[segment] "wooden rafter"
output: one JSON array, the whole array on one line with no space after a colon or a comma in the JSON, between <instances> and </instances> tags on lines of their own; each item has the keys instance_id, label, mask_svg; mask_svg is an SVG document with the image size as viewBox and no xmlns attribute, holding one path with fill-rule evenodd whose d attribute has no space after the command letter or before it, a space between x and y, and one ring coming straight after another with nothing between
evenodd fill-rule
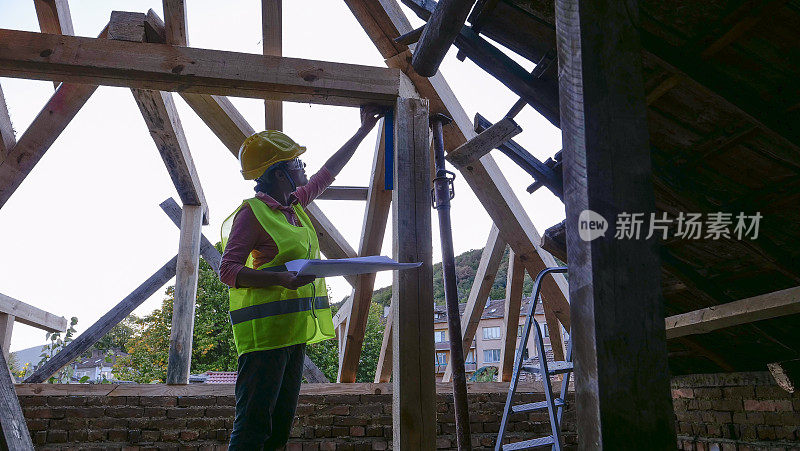
<instances>
[{"instance_id":1,"label":"wooden rafter","mask_svg":"<svg viewBox=\"0 0 800 451\"><path fill-rule=\"evenodd\" d=\"M452 164L460 169L465 168L504 143L516 135L522 132L522 128L511 118L505 118L491 126L457 148L449 152L446 158Z\"/></svg>"},{"instance_id":2,"label":"wooden rafter","mask_svg":"<svg viewBox=\"0 0 800 451\"><path fill-rule=\"evenodd\" d=\"M359 106L365 103L392 104L400 93L401 76L396 70L367 66L184 47L162 44L140 43L26 32L13 30L0 30L0 75L4 76L119 86L144 89L237 96L350 106Z\"/></svg>"},{"instance_id":3,"label":"wooden rafter","mask_svg":"<svg viewBox=\"0 0 800 451\"><path fill-rule=\"evenodd\" d=\"M668 317L665 319L667 339L690 335L707 333L719 329L797 313L800 313L800 286L765 294Z\"/></svg>"},{"instance_id":4,"label":"wooden rafter","mask_svg":"<svg viewBox=\"0 0 800 451\"><path fill-rule=\"evenodd\" d=\"M359 256L368 256L380 253L384 238L393 193L384 189L385 133L385 124L382 119L375 150L372 171L359 248ZM350 296L352 300L349 317L346 323L346 332L343 337L338 382L355 382L356 373L361 353L369 310L372 298L375 279L375 274L359 275L355 288Z\"/></svg>"},{"instance_id":5,"label":"wooden rafter","mask_svg":"<svg viewBox=\"0 0 800 451\"><path fill-rule=\"evenodd\" d=\"M453 150L476 135L471 121L442 75L438 73L432 77L423 77L416 73L410 63L411 52L408 46L395 43L392 39L414 30L396 0L344 0L385 59L388 66L399 68L407 75L421 97L429 99L431 114L442 113L453 119L452 123L444 128L445 148ZM536 229L493 158L489 155L462 171L463 176L494 222L500 229L501 234L515 252L522 257L530 274L536 274L546 267L557 265L551 255L539 246L541 239ZM571 328L566 279L559 273L552 279L548 278L544 283L542 292L545 306L552 309L567 331Z\"/></svg>"},{"instance_id":6,"label":"wooden rafter","mask_svg":"<svg viewBox=\"0 0 800 451\"><path fill-rule=\"evenodd\" d=\"M517 347L517 336L519 321L525 271L524 266L512 250L509 255L509 263L506 286L506 297L504 307L503 332L503 346L501 349L501 368L499 373L501 381L511 381L513 369L515 354Z\"/></svg>"},{"instance_id":7,"label":"wooden rafter","mask_svg":"<svg viewBox=\"0 0 800 451\"><path fill-rule=\"evenodd\" d=\"M263 55L282 56L282 0L261 0L262 20L262 33ZM265 129L270 130L283 130L283 110L281 101L265 99Z\"/></svg>"},{"instance_id":8,"label":"wooden rafter","mask_svg":"<svg viewBox=\"0 0 800 451\"><path fill-rule=\"evenodd\" d=\"M162 0L164 16L165 30L165 37L166 43L181 46L188 46L187 13L185 0Z\"/></svg>"},{"instance_id":9,"label":"wooden rafter","mask_svg":"<svg viewBox=\"0 0 800 451\"><path fill-rule=\"evenodd\" d=\"M392 311L394 304L394 299L393 296L386 319L378 361L376 368L376 372L374 380L375 383L388 382L390 381L392 370L392 347Z\"/></svg>"},{"instance_id":10,"label":"wooden rafter","mask_svg":"<svg viewBox=\"0 0 800 451\"><path fill-rule=\"evenodd\" d=\"M365 201L368 199L369 187L343 186L330 186L315 199L320 200L352 200Z\"/></svg>"},{"instance_id":11,"label":"wooden rafter","mask_svg":"<svg viewBox=\"0 0 800 451\"><path fill-rule=\"evenodd\" d=\"M40 29L42 33L70 35L74 35L74 30L69 7L68 0L33 0L36 11ZM54 87L57 88L60 82L54 81Z\"/></svg>"},{"instance_id":12,"label":"wooden rafter","mask_svg":"<svg viewBox=\"0 0 800 451\"><path fill-rule=\"evenodd\" d=\"M502 238L496 225L492 225L486 244L484 248L461 320L462 331L449 331L450 340L462 338L462 348L466 356L469 351L493 284L507 244ZM452 373L452 369L448 361L442 380L446 382L450 380Z\"/></svg>"}]
</instances>

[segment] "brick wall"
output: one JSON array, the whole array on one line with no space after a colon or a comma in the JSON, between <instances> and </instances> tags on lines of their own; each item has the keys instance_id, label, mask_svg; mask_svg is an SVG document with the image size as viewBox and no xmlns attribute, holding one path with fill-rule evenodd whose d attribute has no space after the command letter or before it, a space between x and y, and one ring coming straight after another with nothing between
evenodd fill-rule
<instances>
[{"instance_id":1,"label":"brick wall","mask_svg":"<svg viewBox=\"0 0 800 451\"><path fill-rule=\"evenodd\" d=\"M676 415L676 425L680 450L719 450L784 449L800 450L800 393L790 394L777 386L768 372L752 373L731 373L681 376L673 379L672 384L673 403Z\"/></svg>"},{"instance_id":2,"label":"brick wall","mask_svg":"<svg viewBox=\"0 0 800 451\"><path fill-rule=\"evenodd\" d=\"M182 387L143 385L107 385L55 386L25 384L17 388L34 442L39 449L87 448L106 449L223 449L232 426L234 401L232 387L202 385ZM800 394L791 395L777 387L767 373L734 373L717 375L695 375L676 378L672 383L679 448L689 450L800 449ZM303 388L289 450L389 449L391 445L391 397L389 384L308 384ZM471 384L469 397L474 447L478 449L491 448L495 440L505 399L502 383ZM437 404L437 448L455 449L452 397L446 384L439 384ZM516 441L550 434L546 412L513 416L507 436ZM568 408L564 420L566 444L575 444L574 411ZM519 396L519 402L533 402L545 399L541 393L528 393Z\"/></svg>"},{"instance_id":3,"label":"brick wall","mask_svg":"<svg viewBox=\"0 0 800 451\"><path fill-rule=\"evenodd\" d=\"M90 392L71 396L49 394L52 386L18 386L19 396L36 449L90 448L107 449L224 449L233 424L234 404L231 387L190 386L180 391L192 395L170 395L171 387L159 386L162 392L156 396L136 394L141 391L152 392L159 389L150 386L121 385L116 388L97 386L72 386ZM333 389L344 387L330 384L308 384L319 386L301 394L288 450L382 450L391 448L392 434L391 393L389 384L348 384L347 391L360 393L330 393ZM492 393L469 393L471 429L475 449L492 448L497 435L506 394L497 389ZM437 447L441 449L456 449L452 395L447 393L448 386L440 384L440 392L437 396ZM506 436L515 441L550 434L547 412L515 415ZM567 443L575 443L573 410L565 411L565 439ZM543 393L521 393L518 402L536 402L544 399ZM25 394L38 390L43 391L38 394ZM201 394L210 390L213 394Z\"/></svg>"}]
</instances>

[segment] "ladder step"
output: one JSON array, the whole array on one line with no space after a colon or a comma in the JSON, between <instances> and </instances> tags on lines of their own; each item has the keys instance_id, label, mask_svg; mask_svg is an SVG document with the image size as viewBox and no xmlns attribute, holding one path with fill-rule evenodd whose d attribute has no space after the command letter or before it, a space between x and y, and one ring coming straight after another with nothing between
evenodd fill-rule
<instances>
[{"instance_id":1,"label":"ladder step","mask_svg":"<svg viewBox=\"0 0 800 451\"><path fill-rule=\"evenodd\" d=\"M568 373L573 371L574 366L573 362L563 361L548 362L548 374L552 375ZM523 365L522 368L525 371L532 373L539 373L540 369L539 365Z\"/></svg>"},{"instance_id":2,"label":"ladder step","mask_svg":"<svg viewBox=\"0 0 800 451\"><path fill-rule=\"evenodd\" d=\"M537 438L509 444L503 445L502 450L506 451L509 450L521 450L528 449L550 445L553 445L555 442L552 436L547 436L545 437Z\"/></svg>"},{"instance_id":3,"label":"ladder step","mask_svg":"<svg viewBox=\"0 0 800 451\"><path fill-rule=\"evenodd\" d=\"M547 401L540 401L542 402L529 403L516 405L512 406L512 412L515 413L529 412L537 410L547 409L548 405ZM555 407L564 406L565 404L564 400L560 398L555 398L554 403Z\"/></svg>"}]
</instances>

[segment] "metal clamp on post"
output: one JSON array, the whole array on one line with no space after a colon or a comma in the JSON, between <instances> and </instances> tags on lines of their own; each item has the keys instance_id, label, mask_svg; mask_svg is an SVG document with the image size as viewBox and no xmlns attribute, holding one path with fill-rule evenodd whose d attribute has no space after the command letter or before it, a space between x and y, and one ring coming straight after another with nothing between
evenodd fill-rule
<instances>
[{"instance_id":1,"label":"metal clamp on post","mask_svg":"<svg viewBox=\"0 0 800 451\"><path fill-rule=\"evenodd\" d=\"M437 210L445 204L445 203L449 205L449 200L453 199L455 195L453 182L456 176L454 172L447 170L437 170L437 177L434 178L432 182L434 187L431 190L431 197L432 207ZM449 194L449 198L445 200L440 200L437 195L436 185L441 181L447 182L447 190Z\"/></svg>"}]
</instances>

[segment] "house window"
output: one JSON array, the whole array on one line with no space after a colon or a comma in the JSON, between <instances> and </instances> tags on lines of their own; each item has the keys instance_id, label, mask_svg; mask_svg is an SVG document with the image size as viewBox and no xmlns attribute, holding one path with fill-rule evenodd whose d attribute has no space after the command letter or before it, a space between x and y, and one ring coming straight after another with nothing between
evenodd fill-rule
<instances>
[{"instance_id":1,"label":"house window","mask_svg":"<svg viewBox=\"0 0 800 451\"><path fill-rule=\"evenodd\" d=\"M549 329L547 325L548 324L541 324L542 328L543 336L545 337L549 337Z\"/></svg>"},{"instance_id":2,"label":"house window","mask_svg":"<svg viewBox=\"0 0 800 451\"><path fill-rule=\"evenodd\" d=\"M447 353L445 352L437 352L436 355L436 364L439 365L446 365L447 363Z\"/></svg>"},{"instance_id":3,"label":"house window","mask_svg":"<svg viewBox=\"0 0 800 451\"><path fill-rule=\"evenodd\" d=\"M484 355L484 363L496 363L500 361L500 349L489 349L483 351Z\"/></svg>"},{"instance_id":4,"label":"house window","mask_svg":"<svg viewBox=\"0 0 800 451\"><path fill-rule=\"evenodd\" d=\"M474 350L470 350L465 360L465 364L475 364L475 352Z\"/></svg>"},{"instance_id":5,"label":"house window","mask_svg":"<svg viewBox=\"0 0 800 451\"><path fill-rule=\"evenodd\" d=\"M523 331L524 326L519 324L517 334L518 337L522 337Z\"/></svg>"},{"instance_id":6,"label":"house window","mask_svg":"<svg viewBox=\"0 0 800 451\"><path fill-rule=\"evenodd\" d=\"M446 330L437 330L435 331L434 332L434 339L436 343L440 343L445 342L447 341L446 332Z\"/></svg>"},{"instance_id":7,"label":"house window","mask_svg":"<svg viewBox=\"0 0 800 451\"><path fill-rule=\"evenodd\" d=\"M484 327L483 330L483 339L486 340L494 339L498 339L501 337L500 328L499 326L496 326L492 327Z\"/></svg>"}]
</instances>

